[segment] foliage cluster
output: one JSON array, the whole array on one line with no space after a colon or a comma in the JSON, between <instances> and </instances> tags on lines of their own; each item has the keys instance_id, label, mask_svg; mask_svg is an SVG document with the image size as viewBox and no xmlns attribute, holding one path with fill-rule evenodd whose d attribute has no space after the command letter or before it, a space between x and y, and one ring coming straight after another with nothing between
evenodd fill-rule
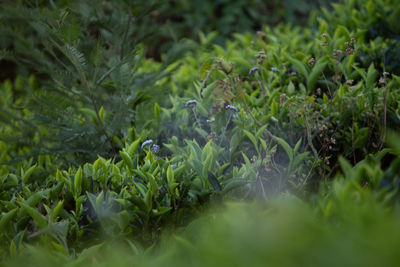
<instances>
[{"instance_id":1,"label":"foliage cluster","mask_svg":"<svg viewBox=\"0 0 400 267\"><path fill-rule=\"evenodd\" d=\"M88 265L94 256L108 251L105 241L135 255L128 259L150 265L165 263L186 266L201 259L241 266L245 262L260 265L259 261L287 265L300 258L303 265L322 265L338 244L345 244L336 264L375 264L377 260L389 264L397 261L394 249L399 236L390 234L398 225L398 203L400 150L396 136L389 136L390 130L398 131L400 126L399 99L400 78L396 61L397 31L376 31L382 27L397 27L394 19L400 10L394 1L353 1L334 3L332 12L313 13L308 28L288 25L266 26L256 33L240 33L218 46L218 33L200 34L198 43L193 41L177 42L161 57L161 63L145 57L150 51L145 38L152 30L143 27L145 22L170 11L169 5L185 5L181 1L163 3L164 12L147 16L156 3L150 1L135 12L136 2L122 2L118 5L107 2L55 1L50 5L40 1L25 7L8 4L0 11L1 19L14 27L1 27L2 59L13 68L14 81L4 80L0 87L0 213L0 258L36 259L42 265L41 257L57 262ZM347 251L355 247L357 255L377 249L376 257L353 261ZM42 246L58 255L52 258L34 246ZM211 205L215 209L196 221L192 221ZM225 204L236 199L248 204ZM318 257L311 257L309 250L317 250ZM385 239L390 249L384 252ZM172 22L167 27L180 28ZM220 8L228 7L222 0ZM358 237L368 232L364 240Z\"/></svg>"}]
</instances>

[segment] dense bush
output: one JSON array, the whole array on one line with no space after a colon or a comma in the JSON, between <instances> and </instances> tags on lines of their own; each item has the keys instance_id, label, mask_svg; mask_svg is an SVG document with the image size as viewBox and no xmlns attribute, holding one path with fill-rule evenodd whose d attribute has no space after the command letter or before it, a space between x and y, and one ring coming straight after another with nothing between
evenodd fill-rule
<instances>
[{"instance_id":1,"label":"dense bush","mask_svg":"<svg viewBox=\"0 0 400 267\"><path fill-rule=\"evenodd\" d=\"M1 26L2 66L9 69L0 85L0 258L13 257L20 264L27 260L43 265L42 257L52 263L88 264L101 253L112 255L116 247L135 255L128 259L144 265L159 265L163 263L186 266L205 258L205 264L223 263L260 265L265 263L291 265L295 259L305 266L327 264L325 257L332 257L333 249L344 243L347 249L337 250L336 264L394 264L396 259L392 251L399 236L389 234L398 226L398 176L400 157L398 136L389 133L399 131L399 94L400 78L396 58L398 44L395 18L399 8L394 1L341 1L329 11L312 12L308 28L286 24L262 27L258 32L236 33L229 39L221 39L219 33L233 33L265 21L258 18L258 1L229 5L224 2L194 11L196 15L174 17L174 13L192 7L183 1L147 2L141 7L139 1L117 3L93 1L18 2L5 4L0 11L1 19L8 23ZM189 40L170 43L162 41L166 29L176 29L176 41L183 36L194 37L184 33L194 20L206 32L214 29L214 24L222 25L218 32L200 33L198 41ZM222 20L207 19L209 28L200 23L216 10L222 12ZM244 25L231 23L243 9L247 10ZM366 260L355 260L348 253L349 248L356 248L355 257L368 253ZM168 17L175 18L161 26L158 34L153 31ZM153 53L161 53L161 59L146 58ZM45 249L58 254L51 258ZM143 26L155 20L155 25ZM389 27L388 31L376 30Z\"/></svg>"},{"instance_id":2,"label":"dense bush","mask_svg":"<svg viewBox=\"0 0 400 267\"><path fill-rule=\"evenodd\" d=\"M7 78L15 76L14 86L7 80L3 83L4 104L0 118L9 128L2 138L4 142L17 143L19 148L26 148L25 153L19 153L24 157L40 154L55 155L62 163L74 165L95 159L99 155L107 157L115 156L122 145L121 140L130 136L132 141L135 139L136 108L138 104L158 94L153 84L171 71L164 68L172 62L175 52L182 52L183 46L176 46L174 51L166 55L163 64L158 68L151 67L151 61L144 61L145 51L139 43L149 32L143 28L145 14L134 17L139 24L132 22L133 18L126 12L134 2L122 2L110 11L105 10L97 1L69 1L65 3L61 1L49 5L45 4L37 6L9 4L3 6L1 12L4 23L0 30L1 47L5 48L2 62L11 73L7 73Z\"/></svg>"}]
</instances>

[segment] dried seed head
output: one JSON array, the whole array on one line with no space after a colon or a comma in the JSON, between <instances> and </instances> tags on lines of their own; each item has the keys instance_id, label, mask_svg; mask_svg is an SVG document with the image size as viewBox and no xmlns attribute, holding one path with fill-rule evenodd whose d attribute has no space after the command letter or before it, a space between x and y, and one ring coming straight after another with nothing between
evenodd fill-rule
<instances>
[{"instance_id":1,"label":"dried seed head","mask_svg":"<svg viewBox=\"0 0 400 267\"><path fill-rule=\"evenodd\" d=\"M263 38L267 37L266 36L266 34L265 33L261 31L257 31L257 35Z\"/></svg>"},{"instance_id":2,"label":"dried seed head","mask_svg":"<svg viewBox=\"0 0 400 267\"><path fill-rule=\"evenodd\" d=\"M315 60L316 59L312 58L308 61L308 65L311 67L314 65L315 61Z\"/></svg>"},{"instance_id":3,"label":"dried seed head","mask_svg":"<svg viewBox=\"0 0 400 267\"><path fill-rule=\"evenodd\" d=\"M347 55L351 55L354 54L354 49L350 48L346 48L346 53Z\"/></svg>"},{"instance_id":4,"label":"dried seed head","mask_svg":"<svg viewBox=\"0 0 400 267\"><path fill-rule=\"evenodd\" d=\"M216 141L217 140L217 136L215 132L211 132L207 137L208 140L212 140Z\"/></svg>"},{"instance_id":5,"label":"dried seed head","mask_svg":"<svg viewBox=\"0 0 400 267\"><path fill-rule=\"evenodd\" d=\"M283 105L283 102L284 104L286 98L286 94L281 94L280 97L280 104Z\"/></svg>"},{"instance_id":6,"label":"dried seed head","mask_svg":"<svg viewBox=\"0 0 400 267\"><path fill-rule=\"evenodd\" d=\"M339 74L337 74L333 76L332 80L335 82L339 82L341 78L341 75Z\"/></svg>"},{"instance_id":7,"label":"dried seed head","mask_svg":"<svg viewBox=\"0 0 400 267\"><path fill-rule=\"evenodd\" d=\"M319 130L322 131L326 131L328 128L324 123L320 128Z\"/></svg>"}]
</instances>

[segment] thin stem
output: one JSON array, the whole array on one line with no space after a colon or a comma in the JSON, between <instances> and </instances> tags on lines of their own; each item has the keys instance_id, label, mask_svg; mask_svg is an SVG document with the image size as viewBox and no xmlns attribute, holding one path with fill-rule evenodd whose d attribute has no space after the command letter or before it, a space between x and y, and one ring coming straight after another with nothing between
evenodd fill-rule
<instances>
[{"instance_id":1,"label":"thin stem","mask_svg":"<svg viewBox=\"0 0 400 267\"><path fill-rule=\"evenodd\" d=\"M202 129L201 124L197 116L197 114L195 110L195 107L193 107L191 108L195 118L197 124L200 129Z\"/></svg>"},{"instance_id":2,"label":"thin stem","mask_svg":"<svg viewBox=\"0 0 400 267\"><path fill-rule=\"evenodd\" d=\"M222 146L221 145L223 138L226 134L227 129L232 117L232 113L229 111L228 111L229 113L227 122L224 128L224 130L219 143L218 146Z\"/></svg>"},{"instance_id":3,"label":"thin stem","mask_svg":"<svg viewBox=\"0 0 400 267\"><path fill-rule=\"evenodd\" d=\"M383 70L384 88L383 108L384 109L383 124L383 128L380 146L379 149L382 149L383 144L386 138L387 126L387 83L386 76L387 74L385 70L385 55L383 52Z\"/></svg>"},{"instance_id":4,"label":"thin stem","mask_svg":"<svg viewBox=\"0 0 400 267\"><path fill-rule=\"evenodd\" d=\"M318 153L314 146L313 147L312 141L311 128L308 121L308 117L306 116L305 115L306 128L307 134L307 138L308 144L313 152L315 158L317 159L319 158Z\"/></svg>"}]
</instances>

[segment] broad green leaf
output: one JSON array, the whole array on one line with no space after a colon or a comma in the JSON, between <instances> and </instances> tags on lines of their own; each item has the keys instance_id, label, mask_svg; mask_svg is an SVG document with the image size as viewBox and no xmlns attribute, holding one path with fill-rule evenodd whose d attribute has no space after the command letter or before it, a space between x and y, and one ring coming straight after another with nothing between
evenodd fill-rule
<instances>
[{"instance_id":1,"label":"broad green leaf","mask_svg":"<svg viewBox=\"0 0 400 267\"><path fill-rule=\"evenodd\" d=\"M59 214L61 209L62 209L64 202L64 200L60 200L57 204L55 208L53 210L52 216L53 220L56 220L58 215Z\"/></svg>"},{"instance_id":2,"label":"broad green leaf","mask_svg":"<svg viewBox=\"0 0 400 267\"><path fill-rule=\"evenodd\" d=\"M174 181L174 173L172 168L171 165L168 165L167 172L167 180L169 185L173 183Z\"/></svg>"},{"instance_id":3,"label":"broad green leaf","mask_svg":"<svg viewBox=\"0 0 400 267\"><path fill-rule=\"evenodd\" d=\"M345 27L341 25L337 25L336 28L333 39L339 39L340 37L344 37L345 40L350 41L351 37L349 31Z\"/></svg>"},{"instance_id":4,"label":"broad green leaf","mask_svg":"<svg viewBox=\"0 0 400 267\"><path fill-rule=\"evenodd\" d=\"M82 187L82 175L83 177L82 171L82 169L83 168L79 167L75 175L74 180L74 184L76 192L77 197L79 195L80 195Z\"/></svg>"},{"instance_id":5,"label":"broad green leaf","mask_svg":"<svg viewBox=\"0 0 400 267\"><path fill-rule=\"evenodd\" d=\"M299 60L292 57L287 54L285 56L289 61L291 63L295 66L298 72L305 78L307 78L309 76L307 68L305 64Z\"/></svg>"},{"instance_id":6,"label":"broad green leaf","mask_svg":"<svg viewBox=\"0 0 400 267\"><path fill-rule=\"evenodd\" d=\"M307 79L307 86L308 92L312 91L314 88L316 84L318 79L320 78L321 74L325 68L327 64L328 63L317 61L313 68L312 69Z\"/></svg>"},{"instance_id":7,"label":"broad green leaf","mask_svg":"<svg viewBox=\"0 0 400 267\"><path fill-rule=\"evenodd\" d=\"M14 242L14 240L12 240L10 244L9 250L10 256L12 259L16 259L17 255L17 248Z\"/></svg>"},{"instance_id":8,"label":"broad green leaf","mask_svg":"<svg viewBox=\"0 0 400 267\"><path fill-rule=\"evenodd\" d=\"M242 186L243 186L248 183L248 182L242 179L235 178L237 179L232 179L227 183L225 185L222 191L223 194L225 194L232 190L233 190Z\"/></svg>"},{"instance_id":9,"label":"broad green leaf","mask_svg":"<svg viewBox=\"0 0 400 267\"><path fill-rule=\"evenodd\" d=\"M22 181L25 185L26 183L31 175L32 175L33 171L35 170L37 165L36 164L32 166L24 173L24 174L22 178Z\"/></svg>"},{"instance_id":10,"label":"broad green leaf","mask_svg":"<svg viewBox=\"0 0 400 267\"><path fill-rule=\"evenodd\" d=\"M296 144L294 150L293 148L293 153L295 156L297 152L300 147L302 140L302 138L300 138L298 142Z\"/></svg>"},{"instance_id":11,"label":"broad green leaf","mask_svg":"<svg viewBox=\"0 0 400 267\"><path fill-rule=\"evenodd\" d=\"M220 185L218 180L217 177L213 176L215 175L213 174L209 171L208 172L208 180L211 184L213 188L216 192L221 192L221 185Z\"/></svg>"},{"instance_id":12,"label":"broad green leaf","mask_svg":"<svg viewBox=\"0 0 400 267\"><path fill-rule=\"evenodd\" d=\"M47 190L43 190L45 191L39 191L32 194L25 202L25 204L31 207L35 206L44 198L46 198L49 191ZM25 209L19 209L17 216L18 218L22 217L26 213Z\"/></svg>"},{"instance_id":13,"label":"broad green leaf","mask_svg":"<svg viewBox=\"0 0 400 267\"><path fill-rule=\"evenodd\" d=\"M257 139L261 137L262 133L264 132L268 125L266 124L263 126L258 130L257 131L256 136L255 136Z\"/></svg>"},{"instance_id":14,"label":"broad green leaf","mask_svg":"<svg viewBox=\"0 0 400 267\"><path fill-rule=\"evenodd\" d=\"M275 137L275 139L283 148L288 156L291 162L293 159L293 153L292 149L288 143L284 140L278 137Z\"/></svg>"},{"instance_id":15,"label":"broad green leaf","mask_svg":"<svg viewBox=\"0 0 400 267\"><path fill-rule=\"evenodd\" d=\"M358 66L353 65L352 67L360 74L364 81L365 80L366 82L367 78L367 74L364 69L360 68L356 67Z\"/></svg>"},{"instance_id":16,"label":"broad green leaf","mask_svg":"<svg viewBox=\"0 0 400 267\"><path fill-rule=\"evenodd\" d=\"M158 208L158 210L153 210L154 215L159 216L164 214L168 212L173 208L171 207L162 207Z\"/></svg>"},{"instance_id":17,"label":"broad green leaf","mask_svg":"<svg viewBox=\"0 0 400 267\"><path fill-rule=\"evenodd\" d=\"M350 178L352 177L352 167L350 163L344 158L341 155L339 158L339 162L342 169L344 173L345 177Z\"/></svg>"},{"instance_id":18,"label":"broad green leaf","mask_svg":"<svg viewBox=\"0 0 400 267\"><path fill-rule=\"evenodd\" d=\"M240 143L240 134L238 130L236 133L234 133L230 141L230 151L232 154Z\"/></svg>"},{"instance_id":19,"label":"broad green leaf","mask_svg":"<svg viewBox=\"0 0 400 267\"><path fill-rule=\"evenodd\" d=\"M253 144L256 150L258 151L258 143L256 138L253 134L246 130L243 130L243 131L245 134L250 140Z\"/></svg>"},{"instance_id":20,"label":"broad green leaf","mask_svg":"<svg viewBox=\"0 0 400 267\"><path fill-rule=\"evenodd\" d=\"M366 78L366 87L368 88L372 88L374 85L376 81L376 79L378 75L378 73L375 68L373 63L369 66Z\"/></svg>"},{"instance_id":21,"label":"broad green leaf","mask_svg":"<svg viewBox=\"0 0 400 267\"><path fill-rule=\"evenodd\" d=\"M18 201L18 203L32 218L38 224L41 229L45 228L47 225L47 221L46 219L39 211L32 207L22 202Z\"/></svg>"},{"instance_id":22,"label":"broad green leaf","mask_svg":"<svg viewBox=\"0 0 400 267\"><path fill-rule=\"evenodd\" d=\"M148 190L146 193L145 197L145 201L147 209L147 212L150 212L152 208L152 194L151 190Z\"/></svg>"},{"instance_id":23,"label":"broad green leaf","mask_svg":"<svg viewBox=\"0 0 400 267\"><path fill-rule=\"evenodd\" d=\"M128 168L129 171L132 171L134 169L133 164L133 162L131 158L128 153L124 151L120 151L120 154L124 162Z\"/></svg>"},{"instance_id":24,"label":"broad green leaf","mask_svg":"<svg viewBox=\"0 0 400 267\"><path fill-rule=\"evenodd\" d=\"M0 232L4 232L3 231L5 227L12 218L14 217L18 210L18 208L16 208L6 213L1 215L0 224Z\"/></svg>"}]
</instances>

